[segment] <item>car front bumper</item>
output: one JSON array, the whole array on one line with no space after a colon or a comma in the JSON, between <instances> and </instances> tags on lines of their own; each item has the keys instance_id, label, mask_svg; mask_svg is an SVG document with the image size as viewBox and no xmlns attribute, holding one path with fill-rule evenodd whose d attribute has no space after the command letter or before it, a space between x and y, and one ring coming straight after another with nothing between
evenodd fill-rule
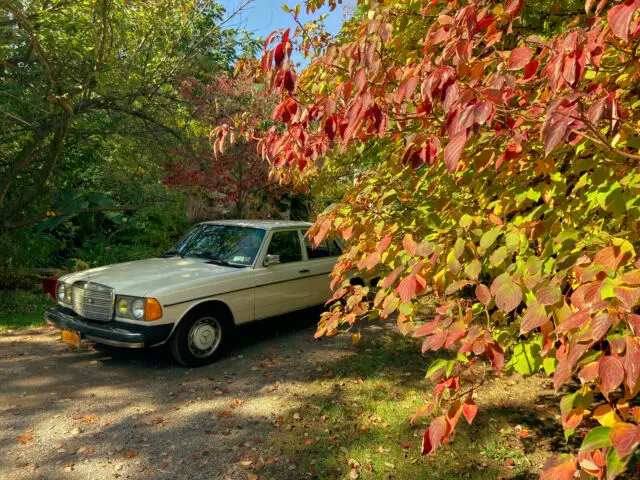
<instances>
[{"instance_id":1,"label":"car front bumper","mask_svg":"<svg viewBox=\"0 0 640 480\"><path fill-rule=\"evenodd\" d=\"M160 344L167 340L173 328L173 324L157 325L139 325L116 321L106 322L99 322L88 320L78 315L69 308L58 306L45 311L44 315L47 322L62 330L70 330L79 333L82 339L113 346L128 348L142 348Z\"/></svg>"}]
</instances>

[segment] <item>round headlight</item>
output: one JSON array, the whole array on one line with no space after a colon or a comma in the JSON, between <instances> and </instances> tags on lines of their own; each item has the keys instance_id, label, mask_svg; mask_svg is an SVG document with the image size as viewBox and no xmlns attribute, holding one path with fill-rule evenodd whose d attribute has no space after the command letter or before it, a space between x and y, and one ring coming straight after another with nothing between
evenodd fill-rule
<instances>
[{"instance_id":1,"label":"round headlight","mask_svg":"<svg viewBox=\"0 0 640 480\"><path fill-rule=\"evenodd\" d=\"M58 300L63 301L65 301L66 297L66 290L65 285L63 282L59 282L57 286L57 296Z\"/></svg>"},{"instance_id":2,"label":"round headlight","mask_svg":"<svg viewBox=\"0 0 640 480\"><path fill-rule=\"evenodd\" d=\"M118 301L117 308L118 313L122 316L126 316L128 312L129 307L129 303L127 299L122 298Z\"/></svg>"},{"instance_id":3,"label":"round headlight","mask_svg":"<svg viewBox=\"0 0 640 480\"><path fill-rule=\"evenodd\" d=\"M144 307L145 309L145 302L141 299L137 299L132 302L131 311L133 315L136 319L139 319L143 317L145 312Z\"/></svg>"}]
</instances>

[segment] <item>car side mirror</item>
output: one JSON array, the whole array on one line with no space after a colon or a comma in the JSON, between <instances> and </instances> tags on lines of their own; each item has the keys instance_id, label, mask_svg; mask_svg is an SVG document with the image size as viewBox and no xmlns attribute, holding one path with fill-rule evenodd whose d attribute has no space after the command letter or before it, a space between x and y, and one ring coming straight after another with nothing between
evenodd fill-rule
<instances>
[{"instance_id":1,"label":"car side mirror","mask_svg":"<svg viewBox=\"0 0 640 480\"><path fill-rule=\"evenodd\" d=\"M280 257L279 255L275 255L267 254L264 261L264 267L280 263Z\"/></svg>"}]
</instances>

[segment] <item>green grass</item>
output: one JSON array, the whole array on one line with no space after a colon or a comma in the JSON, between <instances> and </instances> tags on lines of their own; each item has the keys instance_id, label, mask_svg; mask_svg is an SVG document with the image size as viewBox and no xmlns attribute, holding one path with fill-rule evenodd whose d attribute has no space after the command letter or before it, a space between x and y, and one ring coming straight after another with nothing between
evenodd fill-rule
<instances>
[{"instance_id":1,"label":"green grass","mask_svg":"<svg viewBox=\"0 0 640 480\"><path fill-rule=\"evenodd\" d=\"M423 374L431 360L421 357L416 341L396 335L386 335L377 339L361 342L357 355L335 362L307 387L310 394L304 407L288 411L279 422L283 425L269 438L297 462L298 470L322 479L349 478L350 465L360 465L359 479L453 479L537 478L524 452L524 446L517 433L509 429L509 414L492 414L495 418L476 421L471 427L461 418L454 441L447 444L434 456L420 456L423 433L431 418L421 418L414 427L409 422L431 390ZM299 413L302 419L298 421L293 420L294 413Z\"/></svg>"},{"instance_id":2,"label":"green grass","mask_svg":"<svg viewBox=\"0 0 640 480\"><path fill-rule=\"evenodd\" d=\"M50 297L43 294L22 290L0 290L0 331L12 329L22 329L43 326L45 322L43 315L44 309L55 304L54 300Z\"/></svg>"}]
</instances>

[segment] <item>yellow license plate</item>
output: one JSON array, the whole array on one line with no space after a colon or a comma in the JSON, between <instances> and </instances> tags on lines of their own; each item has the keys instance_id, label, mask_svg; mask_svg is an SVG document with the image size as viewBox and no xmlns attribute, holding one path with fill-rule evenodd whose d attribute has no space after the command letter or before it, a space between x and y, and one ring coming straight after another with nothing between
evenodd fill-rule
<instances>
[{"instance_id":1,"label":"yellow license plate","mask_svg":"<svg viewBox=\"0 0 640 480\"><path fill-rule=\"evenodd\" d=\"M66 330L62 330L61 333L61 339L65 342L71 344L75 346L80 346L80 343L81 339L79 333L72 331Z\"/></svg>"}]
</instances>

